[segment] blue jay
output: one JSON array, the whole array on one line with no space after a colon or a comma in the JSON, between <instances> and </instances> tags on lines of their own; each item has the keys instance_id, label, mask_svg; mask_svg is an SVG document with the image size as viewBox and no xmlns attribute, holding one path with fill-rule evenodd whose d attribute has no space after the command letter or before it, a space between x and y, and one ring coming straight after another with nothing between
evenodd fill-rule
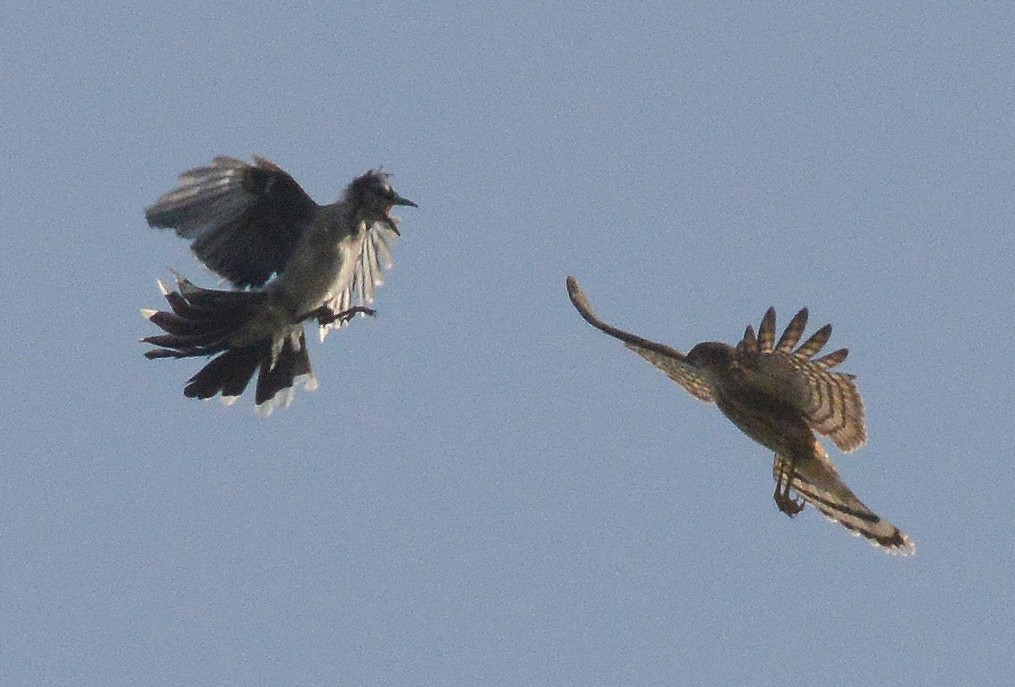
<instances>
[{"instance_id":1,"label":"blue jay","mask_svg":"<svg viewBox=\"0 0 1015 687\"><path fill-rule=\"evenodd\" d=\"M306 389L317 388L307 351L303 322L316 319L322 340L331 328L343 325L356 314L375 314L368 306L382 280L382 269L391 265L390 247L398 233L397 218L388 215L394 205L417 206L394 191L385 172L374 169L353 180L338 203L318 206L289 174L268 160L255 156L253 165L230 157L216 157L211 165L183 172L179 187L162 196L145 214L150 227L173 228L178 235L191 241L191 249L204 264L233 285L237 290L215 290L198 287L177 274L175 291L158 282L171 311L142 310L142 314L166 333L141 339L155 347L144 354L150 359L214 356L185 386L184 396L206 399L221 394L224 403L233 403L258 371L255 404L259 414L267 415L277 406L291 403L294 386L301 381Z\"/></svg>"}]
</instances>

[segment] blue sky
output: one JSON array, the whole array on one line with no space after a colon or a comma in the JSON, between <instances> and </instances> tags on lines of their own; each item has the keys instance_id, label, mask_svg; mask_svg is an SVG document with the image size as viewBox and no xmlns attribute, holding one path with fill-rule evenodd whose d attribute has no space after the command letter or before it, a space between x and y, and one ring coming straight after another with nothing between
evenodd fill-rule
<instances>
[{"instance_id":1,"label":"blue sky","mask_svg":"<svg viewBox=\"0 0 1015 687\"><path fill-rule=\"evenodd\" d=\"M569 3L500 6L356 3L127 5L13 2L0 9L0 76L6 233L1 374L9 401L0 423L6 446L0 470L0 683L24 685L219 685L1004 684L1014 672L1013 429L1015 70L1010 59L1015 10L1005 5L862 4L802 10L795 3L703 8L673 2L615 8ZM146 361L137 339L154 332L137 311L160 303L154 280L172 266L206 287L216 282L177 237L147 228L142 209L174 184L177 173L222 154L247 158L254 152L275 160L319 202L332 201L355 175L384 164L399 191L421 206L400 210L402 235L373 320L359 320L310 350L321 388L264 420L246 396L230 408L181 396L197 361ZM867 408L870 442L858 453L832 456L858 496L917 540L915 559L887 557L810 510L790 521L772 503L771 457L723 418L577 317L563 288L574 273L605 320L685 350L701 340L734 340L772 304L783 321L806 304L815 324L834 323L831 347L846 346Z\"/></svg>"}]
</instances>

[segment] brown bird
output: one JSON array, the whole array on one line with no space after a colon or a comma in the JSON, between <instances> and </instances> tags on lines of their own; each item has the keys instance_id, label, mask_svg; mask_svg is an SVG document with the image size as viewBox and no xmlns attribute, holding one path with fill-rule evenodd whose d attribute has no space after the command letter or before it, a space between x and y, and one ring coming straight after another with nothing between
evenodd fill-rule
<instances>
[{"instance_id":1,"label":"brown bird","mask_svg":"<svg viewBox=\"0 0 1015 687\"><path fill-rule=\"evenodd\" d=\"M775 452L773 472L776 483L774 498L780 510L792 518L806 507L791 496L791 490L831 519L891 554L915 554L915 545L905 533L870 510L846 486L814 432L828 437L844 452L854 451L867 441L863 405L852 375L830 370L846 360L848 349L840 349L819 358L814 357L830 339L831 324L819 329L794 350L806 327L808 309L799 310L776 343L776 317L774 307L766 312L756 334L750 325L736 347L720 342L697 343L686 355L671 347L639 337L605 323L596 315L574 277L567 277L567 289L573 305L589 324L623 342L625 346L657 367L701 401L712 402L748 437Z\"/></svg>"}]
</instances>

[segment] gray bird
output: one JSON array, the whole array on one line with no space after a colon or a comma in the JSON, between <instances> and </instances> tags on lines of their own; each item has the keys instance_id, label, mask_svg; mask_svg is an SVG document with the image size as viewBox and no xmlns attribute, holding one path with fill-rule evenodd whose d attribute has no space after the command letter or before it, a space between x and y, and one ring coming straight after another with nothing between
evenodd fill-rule
<instances>
[{"instance_id":1,"label":"gray bird","mask_svg":"<svg viewBox=\"0 0 1015 687\"><path fill-rule=\"evenodd\" d=\"M186 383L184 395L204 399L220 394L227 405L236 400L259 370L254 404L260 414L269 414L277 405L291 403L294 385L301 381L306 389L317 388L307 351L303 322L316 319L322 340L331 328L343 325L356 314L375 314L367 305L373 301L375 287L382 283L382 269L391 266L390 247L398 233L397 218L388 215L393 205L417 206L394 191L384 171L372 170L352 181L337 204L317 205L290 175L269 160L255 156L253 165L231 157L216 157L210 165L183 172L180 186L164 195L144 213L151 227L174 229L178 235L191 241L191 249L204 264L238 289L214 290L198 287L177 274L175 291L158 282L171 311L142 310L143 315L167 333L141 339L157 347L144 353L149 359L216 356Z\"/></svg>"}]
</instances>

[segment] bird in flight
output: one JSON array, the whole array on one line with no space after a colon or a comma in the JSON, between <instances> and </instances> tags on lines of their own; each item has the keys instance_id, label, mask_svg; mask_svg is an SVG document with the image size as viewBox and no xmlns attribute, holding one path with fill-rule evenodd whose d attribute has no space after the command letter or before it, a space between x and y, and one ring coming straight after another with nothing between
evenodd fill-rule
<instances>
[{"instance_id":1,"label":"bird in flight","mask_svg":"<svg viewBox=\"0 0 1015 687\"><path fill-rule=\"evenodd\" d=\"M906 555L915 553L915 544L902 530L882 519L863 504L844 483L815 433L828 437L845 453L861 447L867 439L862 401L854 383L854 375L831 370L846 360L848 349L840 349L819 358L814 358L831 337L831 325L823 326L797 347L808 320L807 308L796 313L777 342L775 309L767 310L756 333L750 325L737 346L716 342L697 343L687 354L611 326L597 316L575 278L569 275L565 283L573 305L590 325L623 342L626 347L653 364L701 401L716 403L722 413L750 438L774 452L775 501L781 511L793 518L809 503L834 521L889 553Z\"/></svg>"},{"instance_id":2,"label":"bird in flight","mask_svg":"<svg viewBox=\"0 0 1015 687\"><path fill-rule=\"evenodd\" d=\"M233 403L258 372L255 406L259 414L267 415L278 405L291 403L295 383L309 390L318 386L309 362L303 322L316 320L322 341L329 329L343 325L356 314L371 315L375 288L383 282L382 269L391 266L390 246L398 235L397 219L388 213L395 205L417 206L395 192L386 173L374 169L351 181L339 202L318 206L290 175L269 160L255 156L253 165L231 157L216 157L210 165L183 172L179 186L161 197L144 213L150 226L170 229L191 242L191 248L201 262L234 286L234 290L204 289L176 274L175 290L158 283L170 311L142 310L142 314L166 333L141 339L155 347L144 354L150 359L214 356L185 386L184 396L205 399L221 394L224 403Z\"/></svg>"}]
</instances>

